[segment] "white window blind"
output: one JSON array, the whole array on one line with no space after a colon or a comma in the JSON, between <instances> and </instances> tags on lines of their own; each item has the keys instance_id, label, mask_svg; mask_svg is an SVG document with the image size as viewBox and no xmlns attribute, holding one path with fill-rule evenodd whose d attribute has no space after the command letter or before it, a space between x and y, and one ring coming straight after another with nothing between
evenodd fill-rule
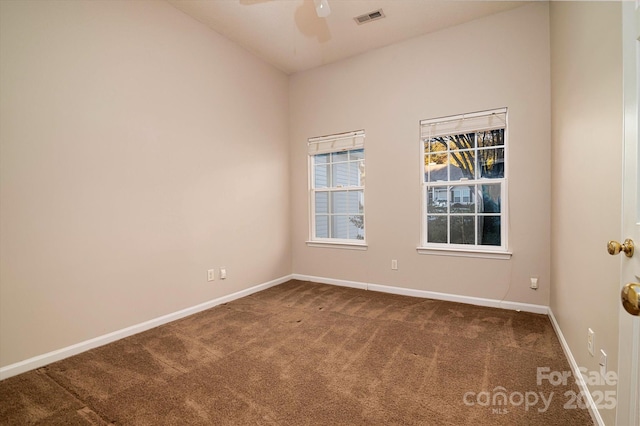
<instances>
[{"instance_id":1,"label":"white window blind","mask_svg":"<svg viewBox=\"0 0 640 426\"><path fill-rule=\"evenodd\" d=\"M364 148L364 131L356 131L352 132L344 133L329 136L312 138L308 140L308 151L309 155L323 154L327 153L344 151Z\"/></svg>"},{"instance_id":2,"label":"white window blind","mask_svg":"<svg viewBox=\"0 0 640 426\"><path fill-rule=\"evenodd\" d=\"M421 138L428 139L450 135L472 133L497 129L505 128L506 124L506 108L494 110L436 119L423 120L420 122L421 126Z\"/></svg>"}]
</instances>

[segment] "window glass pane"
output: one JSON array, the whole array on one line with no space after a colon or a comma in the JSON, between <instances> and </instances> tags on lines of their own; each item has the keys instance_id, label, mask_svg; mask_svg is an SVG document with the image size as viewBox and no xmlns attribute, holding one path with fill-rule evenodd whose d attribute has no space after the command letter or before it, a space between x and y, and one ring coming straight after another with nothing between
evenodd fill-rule
<instances>
[{"instance_id":1,"label":"window glass pane","mask_svg":"<svg viewBox=\"0 0 640 426\"><path fill-rule=\"evenodd\" d=\"M360 177L359 162L351 162L348 164L349 170L349 181L348 185L351 186L359 186L360 184Z\"/></svg>"},{"instance_id":2,"label":"window glass pane","mask_svg":"<svg viewBox=\"0 0 640 426\"><path fill-rule=\"evenodd\" d=\"M446 144L438 140L433 139L425 142L425 181L430 182L439 180L444 181L448 180L446 164L448 163L448 157Z\"/></svg>"},{"instance_id":3,"label":"window glass pane","mask_svg":"<svg viewBox=\"0 0 640 426\"><path fill-rule=\"evenodd\" d=\"M329 201L328 194L327 192L316 192L315 195L315 213L329 213L329 209L328 202Z\"/></svg>"},{"instance_id":4,"label":"window glass pane","mask_svg":"<svg viewBox=\"0 0 640 426\"><path fill-rule=\"evenodd\" d=\"M350 226L349 227L349 238L353 239L364 240L364 215L355 215L349 217Z\"/></svg>"},{"instance_id":5,"label":"window glass pane","mask_svg":"<svg viewBox=\"0 0 640 426\"><path fill-rule=\"evenodd\" d=\"M329 216L325 215L316 215L315 232L317 238L329 238Z\"/></svg>"},{"instance_id":6,"label":"window glass pane","mask_svg":"<svg viewBox=\"0 0 640 426\"><path fill-rule=\"evenodd\" d=\"M448 191L446 186L435 186L433 187L429 187L427 191L427 213L447 213L447 209Z\"/></svg>"},{"instance_id":7,"label":"window glass pane","mask_svg":"<svg viewBox=\"0 0 640 426\"><path fill-rule=\"evenodd\" d=\"M314 164L324 164L328 163L329 159L329 154L318 154L313 157L314 159Z\"/></svg>"},{"instance_id":8,"label":"window glass pane","mask_svg":"<svg viewBox=\"0 0 640 426\"><path fill-rule=\"evenodd\" d=\"M356 214L363 212L363 195L362 191L348 191L348 213Z\"/></svg>"},{"instance_id":9,"label":"window glass pane","mask_svg":"<svg viewBox=\"0 0 640 426\"><path fill-rule=\"evenodd\" d=\"M446 152L448 148L447 147L447 143L445 138L436 138L425 141L425 153L428 154L439 153Z\"/></svg>"},{"instance_id":10,"label":"window glass pane","mask_svg":"<svg viewBox=\"0 0 640 426\"><path fill-rule=\"evenodd\" d=\"M364 158L364 149L360 149L356 150L353 150L349 151L349 159L352 160L363 160Z\"/></svg>"},{"instance_id":11,"label":"window glass pane","mask_svg":"<svg viewBox=\"0 0 640 426\"><path fill-rule=\"evenodd\" d=\"M336 191L331 193L331 201L332 209L331 213L348 213L348 206L347 191Z\"/></svg>"},{"instance_id":12,"label":"window glass pane","mask_svg":"<svg viewBox=\"0 0 640 426\"><path fill-rule=\"evenodd\" d=\"M333 153L331 155L331 161L334 162L346 162L348 159L348 151L341 151L343 152L339 152Z\"/></svg>"},{"instance_id":13,"label":"window glass pane","mask_svg":"<svg viewBox=\"0 0 640 426\"><path fill-rule=\"evenodd\" d=\"M478 152L479 158L478 164L480 177L485 178L504 178L504 148L499 148L497 149L491 149L481 150Z\"/></svg>"},{"instance_id":14,"label":"window glass pane","mask_svg":"<svg viewBox=\"0 0 640 426\"><path fill-rule=\"evenodd\" d=\"M481 132L477 132L477 142L479 148L484 147L504 146L504 129L496 129L498 130L493 130Z\"/></svg>"},{"instance_id":15,"label":"window glass pane","mask_svg":"<svg viewBox=\"0 0 640 426\"><path fill-rule=\"evenodd\" d=\"M497 213L501 212L501 184L481 185L481 191L482 201L480 205L479 212L490 213Z\"/></svg>"},{"instance_id":16,"label":"window glass pane","mask_svg":"<svg viewBox=\"0 0 640 426\"><path fill-rule=\"evenodd\" d=\"M501 237L500 216L492 216L482 216L478 217L478 244L484 245L501 246Z\"/></svg>"},{"instance_id":17,"label":"window glass pane","mask_svg":"<svg viewBox=\"0 0 640 426\"><path fill-rule=\"evenodd\" d=\"M358 172L358 179L356 185L359 186L364 186L365 184L365 165L364 160L362 160L355 163L357 164Z\"/></svg>"},{"instance_id":18,"label":"window glass pane","mask_svg":"<svg viewBox=\"0 0 640 426\"><path fill-rule=\"evenodd\" d=\"M427 239L429 243L447 243L447 216L427 216Z\"/></svg>"},{"instance_id":19,"label":"window glass pane","mask_svg":"<svg viewBox=\"0 0 640 426\"><path fill-rule=\"evenodd\" d=\"M452 135L442 138L447 140L449 148L449 150L456 150L471 149L475 148L475 133L470 133L466 134Z\"/></svg>"},{"instance_id":20,"label":"window glass pane","mask_svg":"<svg viewBox=\"0 0 640 426\"><path fill-rule=\"evenodd\" d=\"M331 238L348 239L348 231L350 223L349 224L348 216L344 215L335 215L331 217L332 226L331 233Z\"/></svg>"},{"instance_id":21,"label":"window glass pane","mask_svg":"<svg viewBox=\"0 0 640 426\"><path fill-rule=\"evenodd\" d=\"M432 154L425 157L425 181L429 182L442 181L448 181L448 170L447 166L448 160L448 154L440 154L434 155Z\"/></svg>"},{"instance_id":22,"label":"window glass pane","mask_svg":"<svg viewBox=\"0 0 640 426\"><path fill-rule=\"evenodd\" d=\"M470 180L475 179L475 151L454 151L450 153L449 161L450 177L448 178L452 181L457 181L463 179L468 179Z\"/></svg>"},{"instance_id":23,"label":"window glass pane","mask_svg":"<svg viewBox=\"0 0 640 426\"><path fill-rule=\"evenodd\" d=\"M315 188L324 188L328 187L329 183L329 170L330 170L328 165L316 165L314 168L314 180Z\"/></svg>"},{"instance_id":24,"label":"window glass pane","mask_svg":"<svg viewBox=\"0 0 640 426\"><path fill-rule=\"evenodd\" d=\"M332 186L335 187L345 187L349 185L349 163L343 163L332 164L332 175L333 179Z\"/></svg>"},{"instance_id":25,"label":"window glass pane","mask_svg":"<svg viewBox=\"0 0 640 426\"><path fill-rule=\"evenodd\" d=\"M435 154L425 154L425 171L428 168L432 168L438 165L446 165L448 162L448 155L445 151L445 153ZM435 168L438 169L440 168Z\"/></svg>"},{"instance_id":26,"label":"window glass pane","mask_svg":"<svg viewBox=\"0 0 640 426\"><path fill-rule=\"evenodd\" d=\"M450 213L475 213L475 185L470 186L450 186Z\"/></svg>"},{"instance_id":27,"label":"window glass pane","mask_svg":"<svg viewBox=\"0 0 640 426\"><path fill-rule=\"evenodd\" d=\"M475 216L451 216L450 221L450 243L455 244L469 244L476 245L475 236Z\"/></svg>"}]
</instances>

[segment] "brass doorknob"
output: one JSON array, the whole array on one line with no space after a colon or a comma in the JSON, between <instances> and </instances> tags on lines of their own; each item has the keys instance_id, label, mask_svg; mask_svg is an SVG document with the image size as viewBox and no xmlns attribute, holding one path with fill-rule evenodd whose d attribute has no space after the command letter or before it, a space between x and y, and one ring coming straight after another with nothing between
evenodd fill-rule
<instances>
[{"instance_id":1,"label":"brass doorknob","mask_svg":"<svg viewBox=\"0 0 640 426\"><path fill-rule=\"evenodd\" d=\"M621 292L622 305L627 312L632 315L636 316L640 316L640 283L627 283L623 288Z\"/></svg>"},{"instance_id":2,"label":"brass doorknob","mask_svg":"<svg viewBox=\"0 0 640 426\"><path fill-rule=\"evenodd\" d=\"M616 241L609 241L607 245L607 250L610 255L618 255L622 250L628 258L632 257L634 253L634 242L630 239L626 239L622 245Z\"/></svg>"}]
</instances>

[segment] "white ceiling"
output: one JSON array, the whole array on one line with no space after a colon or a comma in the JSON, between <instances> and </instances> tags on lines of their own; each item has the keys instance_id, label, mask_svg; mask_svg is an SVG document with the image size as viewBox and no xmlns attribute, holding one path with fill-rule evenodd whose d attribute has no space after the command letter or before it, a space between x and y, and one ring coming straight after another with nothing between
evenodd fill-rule
<instances>
[{"instance_id":1,"label":"white ceiling","mask_svg":"<svg viewBox=\"0 0 640 426\"><path fill-rule=\"evenodd\" d=\"M167 0L174 6L288 74L313 68L407 39L524 5L524 1L496 1L476 0L468 1L446 0L328 0L331 12L327 18L318 18L313 0ZM382 8L386 18L359 25L352 18Z\"/></svg>"}]
</instances>

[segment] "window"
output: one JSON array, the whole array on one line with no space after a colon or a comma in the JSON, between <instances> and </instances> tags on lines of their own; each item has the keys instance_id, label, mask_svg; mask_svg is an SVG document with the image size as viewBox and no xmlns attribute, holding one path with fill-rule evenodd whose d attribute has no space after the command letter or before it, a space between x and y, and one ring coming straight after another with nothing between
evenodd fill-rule
<instances>
[{"instance_id":1,"label":"window","mask_svg":"<svg viewBox=\"0 0 640 426\"><path fill-rule=\"evenodd\" d=\"M364 188L365 180L364 137L363 130L323 137L309 139L308 144L310 179L310 235L311 243L324 243L365 246Z\"/></svg>"},{"instance_id":2,"label":"window","mask_svg":"<svg viewBox=\"0 0 640 426\"><path fill-rule=\"evenodd\" d=\"M506 205L506 134L507 108L496 110L421 121L421 139L423 158L421 167L423 208L421 250L429 251L436 250L467 252L507 252Z\"/></svg>"}]
</instances>

